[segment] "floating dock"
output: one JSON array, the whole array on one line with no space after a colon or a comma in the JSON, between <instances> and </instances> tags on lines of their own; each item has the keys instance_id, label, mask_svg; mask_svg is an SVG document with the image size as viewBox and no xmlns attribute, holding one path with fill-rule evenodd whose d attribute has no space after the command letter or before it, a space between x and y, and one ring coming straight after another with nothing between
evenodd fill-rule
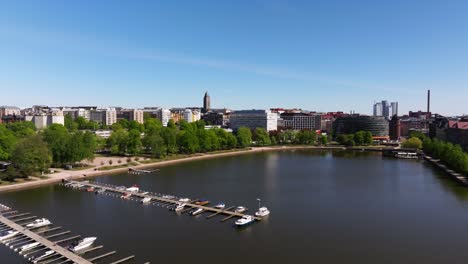
<instances>
[{"instance_id":1,"label":"floating dock","mask_svg":"<svg viewBox=\"0 0 468 264\"><path fill-rule=\"evenodd\" d=\"M100 261L116 252L114 251L95 257L85 258L83 255L88 252L103 248L100 245L94 248L86 249L80 252L75 253L66 249L66 245L82 237L78 235L57 240L50 239L62 237L71 233L71 231L63 231L53 234L51 232L62 230L61 227L51 227L50 225L36 228L28 228L25 226L33 220L26 222L17 217L28 215L31 213L19 213L4 205L0 204L0 232L9 231L18 232L14 236L5 239L0 242L17 252L22 256L32 262L38 257L49 251L54 251L49 255L41 259L37 259L37 263L60 263L91 264L99 259L100 263L104 263ZM118 260L112 260L112 263L122 263L134 259L134 255ZM26 245L32 245L27 249L22 249ZM69 242L63 246L60 243Z\"/></svg>"},{"instance_id":2,"label":"floating dock","mask_svg":"<svg viewBox=\"0 0 468 264\"><path fill-rule=\"evenodd\" d=\"M163 204L166 206L176 206L180 204L180 203L184 203L186 208L182 211L185 212L199 208L206 212L211 213L207 218L213 217L217 215L222 215L226 216L220 221L223 222L232 218L241 218L246 214L230 210L234 208L234 206L226 209L220 209L212 207L205 205L199 205L194 202L198 200L194 200L187 202L182 202L178 200L173 195L174 199L166 198L162 197L165 195L156 194L148 192L140 191L131 191L124 189L111 185L87 181L64 181L64 185L68 187L85 189L88 188L94 188L94 190L101 190L122 195L131 195L131 197L136 197L141 199L150 198L152 203L158 203ZM253 216L255 220L259 221L263 218Z\"/></svg>"}]
</instances>

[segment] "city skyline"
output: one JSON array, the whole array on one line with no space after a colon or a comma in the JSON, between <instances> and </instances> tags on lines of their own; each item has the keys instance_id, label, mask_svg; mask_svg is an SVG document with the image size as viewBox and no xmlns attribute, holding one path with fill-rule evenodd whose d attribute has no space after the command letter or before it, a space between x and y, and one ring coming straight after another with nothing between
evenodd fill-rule
<instances>
[{"instance_id":1,"label":"city skyline","mask_svg":"<svg viewBox=\"0 0 468 264\"><path fill-rule=\"evenodd\" d=\"M170 107L200 105L199 94L207 89L213 98L212 108L249 109L268 109L273 107L298 108L324 112L337 111L373 114L369 106L380 97L392 101L399 101L399 112L424 110L426 103L425 93L429 88L433 93L432 112L450 116L466 114L463 95L468 93L467 64L462 59L467 53L466 45L468 38L463 26L468 20L462 11L468 7L465 1L453 1L449 3L426 2L422 5L397 1L387 5L367 3L321 3L274 1L237 2L233 4L211 2L153 3L143 6L126 3L112 5L107 2L93 3L92 12L85 3L62 3L53 1L29 2L16 1L0 3L0 56L4 58L0 64L0 86L3 92L1 104L25 107L33 104L120 106L130 107L155 106ZM341 15L347 13L346 20Z\"/></svg>"}]
</instances>

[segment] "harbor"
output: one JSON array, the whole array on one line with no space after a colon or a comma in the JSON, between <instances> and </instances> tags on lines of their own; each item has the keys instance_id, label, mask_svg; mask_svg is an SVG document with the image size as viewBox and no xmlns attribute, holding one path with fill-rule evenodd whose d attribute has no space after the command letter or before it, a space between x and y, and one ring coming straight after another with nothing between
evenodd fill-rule
<instances>
[{"instance_id":1,"label":"harbor","mask_svg":"<svg viewBox=\"0 0 468 264\"><path fill-rule=\"evenodd\" d=\"M61 227L53 227L51 222L47 219L31 215L31 213L20 213L11 209L11 208L0 203L0 242L17 253L31 263L54 264L63 264L67 263L84 264L102 263L105 259L114 255L116 251L104 253L98 253L103 246L95 246L94 241L98 238L94 237L87 238L80 240L81 235L76 235L70 236L71 231L63 231ZM112 260L107 264L125 263L130 261L136 257L134 255ZM97 253L93 256L89 256L90 253Z\"/></svg>"},{"instance_id":2,"label":"harbor","mask_svg":"<svg viewBox=\"0 0 468 264\"><path fill-rule=\"evenodd\" d=\"M263 217L245 214L249 209L241 206L232 206L225 209L225 204L221 208L219 204L212 207L208 205L209 201L202 201L198 199L182 198L171 195L159 194L140 190L139 187L133 186L132 187L118 186L88 181L82 181L64 180L63 185L71 188L84 190L98 194L114 194L115 197L119 197L123 199L135 199L141 203L162 206L182 214L192 211L192 212L199 211L193 215L197 215L203 213L211 213L205 218L209 219L218 215L222 215L226 216L219 221L224 222L232 218L243 219L250 216L252 220L261 221Z\"/></svg>"}]
</instances>

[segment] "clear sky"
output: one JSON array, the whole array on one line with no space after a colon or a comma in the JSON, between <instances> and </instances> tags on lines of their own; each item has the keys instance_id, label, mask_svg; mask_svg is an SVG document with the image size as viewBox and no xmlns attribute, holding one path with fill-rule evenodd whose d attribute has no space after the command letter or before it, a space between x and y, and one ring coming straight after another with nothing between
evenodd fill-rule
<instances>
[{"instance_id":1,"label":"clear sky","mask_svg":"<svg viewBox=\"0 0 468 264\"><path fill-rule=\"evenodd\" d=\"M83 1L29 1L0 1L0 104L27 106L35 104L58 105L84 105L140 107L147 106L201 106L203 93L208 90L212 98L212 106L218 108L244 109L278 107L294 107L319 111L353 111L370 114L373 102L384 99L400 102L400 114L409 110L425 110L426 90L432 89L432 111L444 114L468 114L468 1L399 0L387 1L336 0L312 1L252 0L214 1L119 1L115 0Z\"/></svg>"}]
</instances>

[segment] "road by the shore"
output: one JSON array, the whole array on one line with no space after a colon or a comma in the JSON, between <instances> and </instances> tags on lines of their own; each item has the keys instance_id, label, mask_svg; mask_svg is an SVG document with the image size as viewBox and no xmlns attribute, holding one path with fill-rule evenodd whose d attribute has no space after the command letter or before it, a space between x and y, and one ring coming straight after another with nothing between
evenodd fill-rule
<instances>
[{"instance_id":1,"label":"road by the shore","mask_svg":"<svg viewBox=\"0 0 468 264\"><path fill-rule=\"evenodd\" d=\"M192 161L208 159L220 157L232 156L251 153L270 151L304 149L320 149L331 150L335 149L342 150L346 148L339 146L326 146L322 147L310 146L276 146L272 147L255 147L243 150L236 150L218 153L209 153L197 154L197 156L181 158L177 159L137 165L131 167L137 169L154 168ZM4 186L0 186L0 192L4 192L13 191L58 183L65 179L83 179L89 177L94 177L108 174L127 172L129 167L122 167L103 171L92 168L77 171L65 170L55 173L47 175L48 179L43 179L32 181L18 183Z\"/></svg>"}]
</instances>

